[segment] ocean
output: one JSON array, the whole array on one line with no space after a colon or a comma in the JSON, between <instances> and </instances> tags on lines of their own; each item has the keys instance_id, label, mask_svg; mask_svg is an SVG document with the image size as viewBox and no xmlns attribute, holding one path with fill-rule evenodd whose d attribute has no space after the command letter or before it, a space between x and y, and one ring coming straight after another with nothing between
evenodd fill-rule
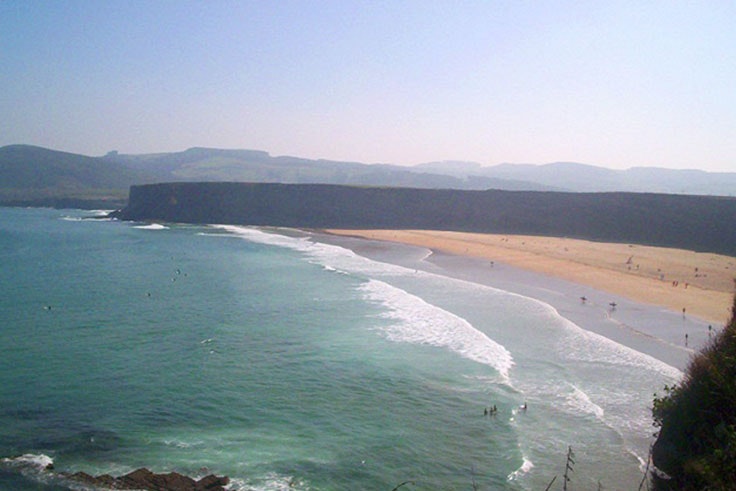
<instances>
[{"instance_id":1,"label":"ocean","mask_svg":"<svg viewBox=\"0 0 736 491\"><path fill-rule=\"evenodd\" d=\"M524 490L561 489L569 448L574 454L568 489L638 490L652 440L651 403L653 394L682 377L679 369L647 353L603 336L545 302L460 275L451 275L427 250L362 241L365 255L347 241L302 231L243 227L129 223L99 218L100 213L77 210L0 208L0 490L88 489L63 479L59 472L120 475L141 467L199 477L211 473L230 476L232 490L391 490L403 483L406 490ZM52 461L54 472L39 470Z\"/></svg>"}]
</instances>

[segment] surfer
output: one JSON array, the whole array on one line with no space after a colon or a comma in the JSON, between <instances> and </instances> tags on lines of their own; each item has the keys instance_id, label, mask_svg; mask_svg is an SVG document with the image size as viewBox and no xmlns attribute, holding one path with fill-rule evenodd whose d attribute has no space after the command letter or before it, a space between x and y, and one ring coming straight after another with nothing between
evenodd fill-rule
<instances>
[{"instance_id":1,"label":"surfer","mask_svg":"<svg viewBox=\"0 0 736 491\"><path fill-rule=\"evenodd\" d=\"M524 402L524 403L521 407L522 410L525 411L527 410L527 406L528 407L526 402Z\"/></svg>"}]
</instances>

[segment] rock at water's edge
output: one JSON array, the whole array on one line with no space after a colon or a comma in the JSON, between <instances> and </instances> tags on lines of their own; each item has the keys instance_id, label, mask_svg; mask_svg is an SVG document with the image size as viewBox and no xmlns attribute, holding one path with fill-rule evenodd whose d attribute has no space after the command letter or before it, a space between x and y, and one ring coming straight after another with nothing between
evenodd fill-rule
<instances>
[{"instance_id":1,"label":"rock at water's edge","mask_svg":"<svg viewBox=\"0 0 736 491\"><path fill-rule=\"evenodd\" d=\"M65 477L75 481L96 486L105 487L113 489L132 490L161 491L225 491L225 487L229 482L229 478L225 476L208 475L197 481L187 476L174 472L157 474L145 468L141 468L118 478L108 475L93 476L83 472L78 472Z\"/></svg>"}]
</instances>

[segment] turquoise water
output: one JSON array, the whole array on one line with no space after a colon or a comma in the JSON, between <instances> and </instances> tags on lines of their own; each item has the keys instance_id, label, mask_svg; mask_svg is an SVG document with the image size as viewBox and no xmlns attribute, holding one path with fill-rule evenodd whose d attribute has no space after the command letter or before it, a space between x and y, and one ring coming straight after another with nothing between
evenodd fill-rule
<instances>
[{"instance_id":1,"label":"turquoise water","mask_svg":"<svg viewBox=\"0 0 736 491\"><path fill-rule=\"evenodd\" d=\"M71 485L54 473L39 473L34 465L52 459L57 471L121 474L142 466L161 472L174 470L197 477L211 472L233 478L232 489L389 490L410 479L407 489L543 489L556 474L560 485L568 444L576 450L576 489L636 489L652 435L649 407L652 393L679 376L677 369L577 327L542 302L421 269L423 251L416 250L416 269L366 259L345 248L322 243L303 233L231 227L163 226L90 219L91 212L0 208L0 347L0 489L69 489ZM483 416L483 408L496 404L496 416Z\"/></svg>"}]
</instances>

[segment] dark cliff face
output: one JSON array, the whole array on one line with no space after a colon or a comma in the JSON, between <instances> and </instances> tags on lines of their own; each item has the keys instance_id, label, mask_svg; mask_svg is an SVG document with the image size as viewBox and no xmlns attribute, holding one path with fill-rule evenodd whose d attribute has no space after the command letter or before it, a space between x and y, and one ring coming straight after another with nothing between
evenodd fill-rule
<instances>
[{"instance_id":1,"label":"dark cliff face","mask_svg":"<svg viewBox=\"0 0 736 491\"><path fill-rule=\"evenodd\" d=\"M128 206L116 214L119 218L131 220L155 220L189 223L217 223L304 228L350 228L426 229L573 237L601 241L638 243L736 255L736 198L628 193L562 193L488 190L482 191L342 186L338 185L238 183L206 183L173 183L137 186L131 188Z\"/></svg>"}]
</instances>

